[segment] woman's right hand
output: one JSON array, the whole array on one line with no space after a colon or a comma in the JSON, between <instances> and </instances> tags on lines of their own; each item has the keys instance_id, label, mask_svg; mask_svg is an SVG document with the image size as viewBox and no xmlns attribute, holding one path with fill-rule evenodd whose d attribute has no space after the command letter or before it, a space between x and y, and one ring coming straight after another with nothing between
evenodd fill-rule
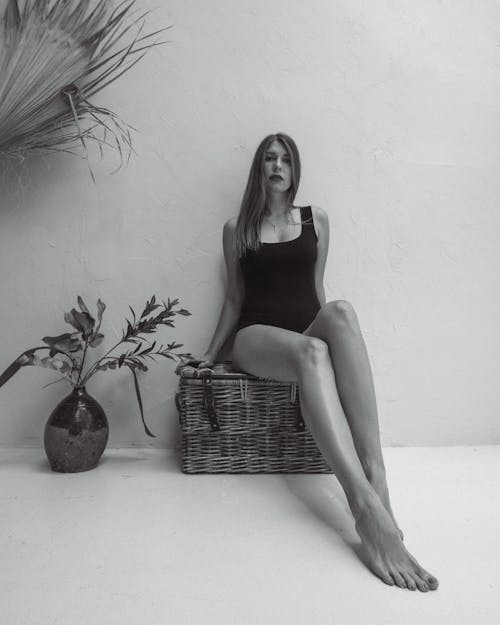
<instances>
[{"instance_id":1,"label":"woman's right hand","mask_svg":"<svg viewBox=\"0 0 500 625\"><path fill-rule=\"evenodd\" d=\"M215 358L209 353L207 351L204 355L199 358L193 358L188 360L183 363L183 366L192 366L200 369L203 368L212 368L215 362Z\"/></svg>"},{"instance_id":2,"label":"woman's right hand","mask_svg":"<svg viewBox=\"0 0 500 625\"><path fill-rule=\"evenodd\" d=\"M198 363L198 368L212 368L215 362L215 357L210 354L210 353L206 352L201 358L199 364Z\"/></svg>"},{"instance_id":3,"label":"woman's right hand","mask_svg":"<svg viewBox=\"0 0 500 625\"><path fill-rule=\"evenodd\" d=\"M176 371L177 374L181 374L184 369L189 370L189 368L198 370L203 369L210 369L213 367L215 360L212 356L208 354L204 354L200 359L195 357L184 360L177 366Z\"/></svg>"}]
</instances>

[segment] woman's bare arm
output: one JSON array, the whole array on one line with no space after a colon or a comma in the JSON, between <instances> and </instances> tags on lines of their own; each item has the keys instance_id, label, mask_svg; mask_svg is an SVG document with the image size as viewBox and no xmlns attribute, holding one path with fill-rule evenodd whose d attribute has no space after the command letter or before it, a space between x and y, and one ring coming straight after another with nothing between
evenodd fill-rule
<instances>
[{"instance_id":1,"label":"woman's bare arm","mask_svg":"<svg viewBox=\"0 0 500 625\"><path fill-rule=\"evenodd\" d=\"M236 217L227 221L224 226L223 233L223 248L226 267L227 281L225 297L217 325L209 345L202 359L200 366L209 366L214 363L218 353L228 338L235 328L239 317L244 293L244 285L238 258L234 248L234 244L236 221Z\"/></svg>"},{"instance_id":2,"label":"woman's bare arm","mask_svg":"<svg viewBox=\"0 0 500 625\"><path fill-rule=\"evenodd\" d=\"M318 240L317 249L318 254L315 269L315 285L318 298L322 307L326 302L326 297L324 287L324 275L329 246L329 222L328 215L321 207L313 207L313 216L317 231Z\"/></svg>"}]
</instances>

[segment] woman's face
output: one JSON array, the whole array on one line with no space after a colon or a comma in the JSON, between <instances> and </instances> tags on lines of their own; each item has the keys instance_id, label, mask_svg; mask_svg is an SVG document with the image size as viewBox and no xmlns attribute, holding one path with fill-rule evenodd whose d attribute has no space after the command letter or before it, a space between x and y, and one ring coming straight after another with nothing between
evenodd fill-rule
<instances>
[{"instance_id":1,"label":"woman's face","mask_svg":"<svg viewBox=\"0 0 500 625\"><path fill-rule=\"evenodd\" d=\"M276 139L269 146L264 155L264 174L267 190L273 192L286 192L290 189L292 181L291 159L289 154L284 145Z\"/></svg>"}]
</instances>

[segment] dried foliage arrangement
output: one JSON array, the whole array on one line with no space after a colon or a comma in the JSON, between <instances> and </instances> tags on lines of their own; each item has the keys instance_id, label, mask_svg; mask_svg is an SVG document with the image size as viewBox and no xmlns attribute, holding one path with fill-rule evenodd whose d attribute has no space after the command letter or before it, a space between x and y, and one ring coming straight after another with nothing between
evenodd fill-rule
<instances>
[{"instance_id":1,"label":"dried foliage arrangement","mask_svg":"<svg viewBox=\"0 0 500 625\"><path fill-rule=\"evenodd\" d=\"M174 327L173 317L177 315L190 316L189 310L173 308L180 303L177 299L159 304L153 295L138 318L131 306L132 320L126 320L126 329L122 330L122 337L116 344L84 371L86 357L89 348L95 348L102 343L104 336L100 331L102 316L106 306L99 298L97 302L97 321L92 315L81 297L77 298L79 310L74 308L63 316L65 321L73 327L74 331L53 337L47 336L41 339L45 345L29 349L21 354L0 376L0 388L23 366L40 366L55 370L75 388L84 386L96 373L110 369L114 370L126 367L132 372L136 394L145 431L150 436L154 436L147 427L145 422L141 395L136 370L148 371L146 363L159 357L182 361L192 358L191 354L177 353L182 345L175 342L157 345L156 341L150 342L144 335L152 334L161 326ZM136 345L133 349L127 349L117 356L115 351L126 344ZM48 351L48 355L40 356L40 351Z\"/></svg>"},{"instance_id":2,"label":"dried foliage arrangement","mask_svg":"<svg viewBox=\"0 0 500 625\"><path fill-rule=\"evenodd\" d=\"M118 3L107 0L7 0L0 37L0 155L19 156L33 150L43 153L62 151L73 153L80 147L88 161L87 141L96 142L102 157L104 145L118 151L120 161L118 170L133 149L129 127L112 110L92 104L90 98L122 75L140 60L149 49L164 42L152 39L166 28L143 35L145 19L149 10L133 18L131 12L137 0L126 0Z\"/></svg>"}]
</instances>

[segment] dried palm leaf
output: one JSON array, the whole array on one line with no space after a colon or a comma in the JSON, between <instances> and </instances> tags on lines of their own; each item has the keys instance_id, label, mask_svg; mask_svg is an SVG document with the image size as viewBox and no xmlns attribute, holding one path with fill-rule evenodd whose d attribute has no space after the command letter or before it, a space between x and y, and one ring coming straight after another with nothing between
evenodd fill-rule
<instances>
[{"instance_id":1,"label":"dried palm leaf","mask_svg":"<svg viewBox=\"0 0 500 625\"><path fill-rule=\"evenodd\" d=\"M0 33L0 155L22 155L28 151L43 153L55 151L75 152L79 145L88 159L87 140L96 141L102 156L104 145L118 151L121 167L125 153L128 159L133 149L129 126L109 109L92 104L89 99L135 65L149 49L163 42L152 39L166 28L147 34L142 34L148 10L135 18L130 15L136 0L123 0L112 10L108 0L8 0L3 17L3 28ZM137 31L127 44L122 43L134 27Z\"/></svg>"}]
</instances>

